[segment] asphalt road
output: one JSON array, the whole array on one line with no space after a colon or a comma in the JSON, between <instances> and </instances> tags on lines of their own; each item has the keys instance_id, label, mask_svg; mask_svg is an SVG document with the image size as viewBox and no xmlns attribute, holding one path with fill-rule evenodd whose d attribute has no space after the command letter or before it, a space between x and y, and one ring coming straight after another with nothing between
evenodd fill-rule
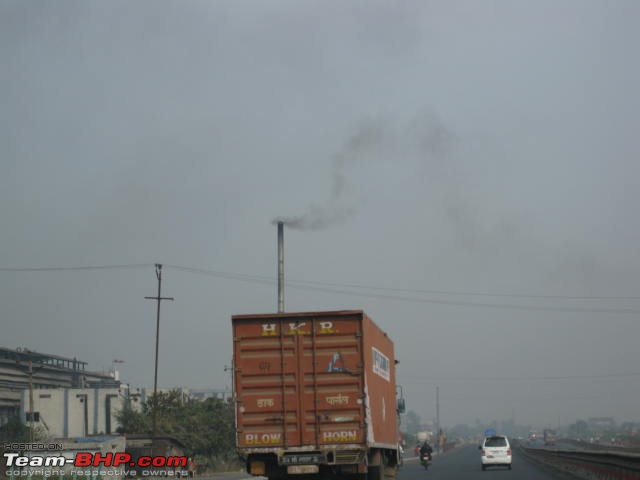
<instances>
[{"instance_id":1,"label":"asphalt road","mask_svg":"<svg viewBox=\"0 0 640 480\"><path fill-rule=\"evenodd\" d=\"M455 450L439 457L434 457L432 465L427 471L418 463L416 458L408 458L403 466L399 471L398 480L472 480L476 479L487 480L513 479L524 480L566 480L567 477L528 461L514 448L512 471L502 467L492 467L485 471L480 470L480 453L476 446L467 446ZM244 473L229 473L208 477L197 477L197 480L230 480L255 479L260 477L252 477Z\"/></svg>"},{"instance_id":2,"label":"asphalt road","mask_svg":"<svg viewBox=\"0 0 640 480\"><path fill-rule=\"evenodd\" d=\"M481 471L480 460L480 453L476 446L466 446L439 457L434 457L433 462L428 471L414 460L408 460L399 472L398 480L425 480L429 479L438 480L508 479L529 480L537 480L566 479L566 477L532 463L527 460L515 449L512 462L512 471L504 467L491 467L485 471Z\"/></svg>"}]
</instances>

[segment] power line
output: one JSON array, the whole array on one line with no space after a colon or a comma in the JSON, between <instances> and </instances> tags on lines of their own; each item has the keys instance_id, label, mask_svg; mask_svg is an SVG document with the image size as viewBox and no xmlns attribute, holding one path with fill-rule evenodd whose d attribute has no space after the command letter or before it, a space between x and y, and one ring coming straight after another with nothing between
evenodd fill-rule
<instances>
[{"instance_id":1,"label":"power line","mask_svg":"<svg viewBox=\"0 0 640 480\"><path fill-rule=\"evenodd\" d=\"M316 281L312 280L290 279L286 281L292 286L297 285L303 286L308 285L312 286L341 287L393 292L400 292L456 296L482 296L489 297L563 299L592 300L640 300L640 296L575 295L504 293L432 289L416 289L392 287L385 287L372 285ZM114 265L65 266L43 267L0 267L0 272L36 272L67 271L133 269L152 267L156 264L118 264ZM212 270L208 269L175 265L165 265L178 270L224 278L248 281L266 284L275 284L274 277Z\"/></svg>"},{"instance_id":2,"label":"power line","mask_svg":"<svg viewBox=\"0 0 640 480\"><path fill-rule=\"evenodd\" d=\"M636 300L640 297L626 296L580 296L558 295L533 295L502 293L491 293L433 290L404 289L362 285L325 282L289 279L285 282L288 287L335 294L377 299L456 306L512 310L591 313L632 314L640 314L640 309L634 308L589 307L569 306L527 305L493 303L426 298L380 293L370 293L352 290L346 290L343 288L355 288L394 292L407 292L446 295L458 295L527 298L583 299L600 300ZM266 285L275 285L276 281L273 277L220 271L176 265L166 265L167 268L214 277ZM40 272L63 271L134 269L152 267L153 264L125 264L121 265L103 265L58 267L0 267L0 272Z\"/></svg>"},{"instance_id":3,"label":"power line","mask_svg":"<svg viewBox=\"0 0 640 480\"><path fill-rule=\"evenodd\" d=\"M504 304L436 299L432 299L377 293L370 293L311 285L307 285L300 281L290 279L285 282L287 286L293 288L369 298L382 299L444 305L516 310L592 313L640 314L640 309L630 309L599 307L555 306ZM167 265L168 268L220 278L236 280L245 282L274 285L277 281L271 277L215 271L206 269L173 265ZM343 284L332 284L339 287Z\"/></svg>"},{"instance_id":4,"label":"power line","mask_svg":"<svg viewBox=\"0 0 640 480\"><path fill-rule=\"evenodd\" d=\"M388 287L382 287L369 285L355 284L346 284L315 281L301 280L291 280L300 283L305 283L313 285L318 285L337 286L351 288L369 289L376 290L402 292L458 296L480 296L493 297L526 298L561 299L614 300L639 300L640 296L614 296L584 295L560 295L538 294L500 293L442 290L416 289L411 289Z\"/></svg>"},{"instance_id":5,"label":"power line","mask_svg":"<svg viewBox=\"0 0 640 480\"><path fill-rule=\"evenodd\" d=\"M165 264L166 267L181 271L219 278L232 279L254 283L267 284L271 285L276 283L276 279L272 277L256 275L236 273L212 270L200 268Z\"/></svg>"},{"instance_id":6,"label":"power line","mask_svg":"<svg viewBox=\"0 0 640 480\"><path fill-rule=\"evenodd\" d=\"M588 296L582 295L556 295L534 294L508 293L496 293L464 291L418 289L409 289L368 285L293 279L288 279L287 282L290 286L303 284L333 287L342 287L394 292L422 293L426 294L460 296L483 296L492 297L561 299L596 300L640 300L640 296L615 296L593 295ZM273 277L265 276L224 272L206 269L172 265L168 267L180 270L220 277L251 281L258 283L275 283Z\"/></svg>"},{"instance_id":7,"label":"power line","mask_svg":"<svg viewBox=\"0 0 640 480\"><path fill-rule=\"evenodd\" d=\"M124 264L120 265L101 265L79 266L66 266L44 267L0 267L0 272L44 272L67 271L101 270L111 270L134 269L153 267L154 264Z\"/></svg>"},{"instance_id":8,"label":"power line","mask_svg":"<svg viewBox=\"0 0 640 480\"><path fill-rule=\"evenodd\" d=\"M359 296L370 298L394 300L422 303L458 306L512 310L546 311L561 312L604 313L629 314L640 314L640 309L628 309L599 307L547 306L524 305L510 304L500 304L477 302L472 302L435 299L430 299L383 294L370 294L359 292L318 287L307 287L299 285L291 284L290 287L338 294Z\"/></svg>"},{"instance_id":9,"label":"power line","mask_svg":"<svg viewBox=\"0 0 640 480\"><path fill-rule=\"evenodd\" d=\"M640 373L622 373L620 374L604 374L582 375L550 376L545 376L493 377L489 376L461 377L435 377L411 376L401 375L399 378L403 384L419 384L446 381L462 381L466 382L473 381L547 381L570 380L586 380L609 379L623 379L640 377ZM422 381L411 381L411 379L416 379ZM408 378L410 381L403 380Z\"/></svg>"}]
</instances>

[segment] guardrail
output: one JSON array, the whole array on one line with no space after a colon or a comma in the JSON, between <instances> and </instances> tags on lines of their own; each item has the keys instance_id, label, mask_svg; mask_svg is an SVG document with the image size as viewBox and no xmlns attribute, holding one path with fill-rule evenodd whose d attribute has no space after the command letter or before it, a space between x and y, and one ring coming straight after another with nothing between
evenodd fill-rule
<instances>
[{"instance_id":1,"label":"guardrail","mask_svg":"<svg viewBox=\"0 0 640 480\"><path fill-rule=\"evenodd\" d=\"M596 443L570 439L562 439L558 440L564 445L568 445L570 448L574 447L578 450L621 452L640 453L640 442L632 443L626 443L617 445Z\"/></svg>"},{"instance_id":2,"label":"guardrail","mask_svg":"<svg viewBox=\"0 0 640 480\"><path fill-rule=\"evenodd\" d=\"M640 454L607 451L609 452L566 450L554 450L519 446L522 453L527 457L555 468L589 480L601 479L612 480L640 480Z\"/></svg>"}]
</instances>

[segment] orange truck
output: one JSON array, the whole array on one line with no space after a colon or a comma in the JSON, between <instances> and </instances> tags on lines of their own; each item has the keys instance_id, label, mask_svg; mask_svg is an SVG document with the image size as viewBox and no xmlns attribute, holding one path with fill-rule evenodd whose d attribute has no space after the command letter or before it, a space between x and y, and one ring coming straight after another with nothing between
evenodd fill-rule
<instances>
[{"instance_id":1,"label":"orange truck","mask_svg":"<svg viewBox=\"0 0 640 480\"><path fill-rule=\"evenodd\" d=\"M356 475L361 479L378 480L395 477L400 463L398 413L404 411L404 398L397 399L394 347L388 336L361 310L237 315L232 316L234 354L234 394L236 409L236 439L238 451L245 460L248 474L276 480L294 477Z\"/></svg>"}]
</instances>

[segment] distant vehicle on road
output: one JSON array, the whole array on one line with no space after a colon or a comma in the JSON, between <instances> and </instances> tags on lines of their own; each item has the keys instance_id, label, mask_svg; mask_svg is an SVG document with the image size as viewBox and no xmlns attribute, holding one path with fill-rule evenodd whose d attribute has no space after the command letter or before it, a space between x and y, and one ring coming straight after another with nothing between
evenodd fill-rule
<instances>
[{"instance_id":1,"label":"distant vehicle on road","mask_svg":"<svg viewBox=\"0 0 640 480\"><path fill-rule=\"evenodd\" d=\"M501 465L506 466L510 471L512 467L512 454L509 442L506 436L498 435L485 438L482 445L478 447L481 452L481 469L485 471L488 466L497 466Z\"/></svg>"},{"instance_id":2,"label":"distant vehicle on road","mask_svg":"<svg viewBox=\"0 0 640 480\"><path fill-rule=\"evenodd\" d=\"M552 429L545 429L543 432L543 436L544 444L548 446L553 446L556 444L557 436L556 431Z\"/></svg>"}]
</instances>

